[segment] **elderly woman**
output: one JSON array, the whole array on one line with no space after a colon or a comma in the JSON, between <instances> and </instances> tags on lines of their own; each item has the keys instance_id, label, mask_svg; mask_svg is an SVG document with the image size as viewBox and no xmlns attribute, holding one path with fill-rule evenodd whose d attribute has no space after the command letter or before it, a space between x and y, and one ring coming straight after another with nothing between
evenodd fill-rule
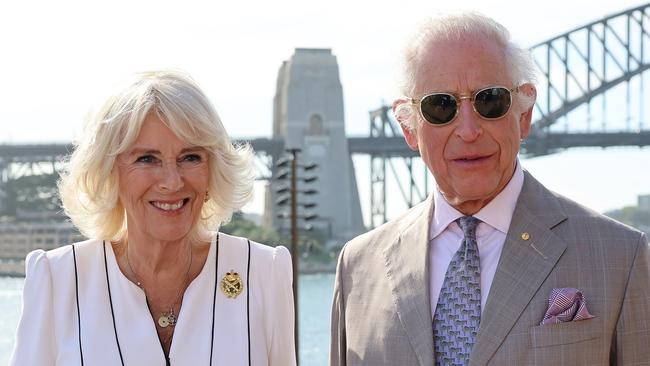
<instances>
[{"instance_id":1,"label":"elderly woman","mask_svg":"<svg viewBox=\"0 0 650 366\"><path fill-rule=\"evenodd\" d=\"M199 88L189 77L176 71L139 73L132 83L109 99L90 122L70 159L59 185L64 210L88 240L47 252L38 250L28 254L22 315L11 365L295 365L291 260L286 247L273 248L213 231L249 200L253 184L252 153L249 147L234 147L213 107Z\"/></svg>"}]
</instances>

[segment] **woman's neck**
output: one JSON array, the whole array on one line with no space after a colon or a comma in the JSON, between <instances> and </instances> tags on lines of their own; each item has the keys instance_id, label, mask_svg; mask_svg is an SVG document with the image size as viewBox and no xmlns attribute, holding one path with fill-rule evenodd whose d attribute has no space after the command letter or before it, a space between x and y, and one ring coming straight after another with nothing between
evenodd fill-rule
<instances>
[{"instance_id":1,"label":"woman's neck","mask_svg":"<svg viewBox=\"0 0 650 366\"><path fill-rule=\"evenodd\" d=\"M192 254L192 244L188 239L179 241L159 241L153 240L147 241L136 238L130 237L125 242L124 250L128 256L130 264L139 276L155 276L178 275L181 270L187 268L187 264Z\"/></svg>"}]
</instances>

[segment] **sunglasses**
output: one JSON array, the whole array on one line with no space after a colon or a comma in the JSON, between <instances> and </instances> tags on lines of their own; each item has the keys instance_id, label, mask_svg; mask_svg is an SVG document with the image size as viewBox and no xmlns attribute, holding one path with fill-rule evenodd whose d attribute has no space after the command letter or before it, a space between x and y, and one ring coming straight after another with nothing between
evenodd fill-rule
<instances>
[{"instance_id":1,"label":"sunglasses","mask_svg":"<svg viewBox=\"0 0 650 366\"><path fill-rule=\"evenodd\" d=\"M482 118L488 120L495 120L501 118L507 114L512 104L512 93L518 93L518 87L510 89L500 86L491 86L474 92L470 95L464 95L448 93L435 93L429 94L419 99L410 99L411 104L419 104L421 116L428 122L434 125L440 126L449 124L458 116L461 100L468 99L472 102L473 110Z\"/></svg>"}]
</instances>

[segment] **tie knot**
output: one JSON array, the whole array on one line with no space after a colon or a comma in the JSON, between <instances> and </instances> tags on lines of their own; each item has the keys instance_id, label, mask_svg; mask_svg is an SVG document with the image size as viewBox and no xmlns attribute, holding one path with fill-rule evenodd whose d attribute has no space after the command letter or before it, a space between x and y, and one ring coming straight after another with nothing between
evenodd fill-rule
<instances>
[{"instance_id":1,"label":"tie knot","mask_svg":"<svg viewBox=\"0 0 650 366\"><path fill-rule=\"evenodd\" d=\"M467 237L475 237L475 232L477 227L480 222L480 220L472 216L464 216L458 219L458 223L463 232L466 238Z\"/></svg>"}]
</instances>

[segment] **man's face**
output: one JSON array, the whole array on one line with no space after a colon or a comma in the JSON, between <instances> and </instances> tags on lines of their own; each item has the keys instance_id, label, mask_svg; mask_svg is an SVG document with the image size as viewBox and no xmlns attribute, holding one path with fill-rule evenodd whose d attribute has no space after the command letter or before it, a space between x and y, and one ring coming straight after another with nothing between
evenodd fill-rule
<instances>
[{"instance_id":1,"label":"man's face","mask_svg":"<svg viewBox=\"0 0 650 366\"><path fill-rule=\"evenodd\" d=\"M437 126L425 121L418 111L416 127L412 130L403 129L407 143L414 150L419 150L421 157L434 176L439 190L450 204L463 213L469 215L476 213L499 193L509 181L514 171L521 138L527 137L531 124L532 106L522 106L518 101L517 95L513 93L513 104L506 115L496 120L485 120L475 112L469 99L463 99L460 103L458 115L449 125ZM421 54L416 76L416 92L412 97L417 98L435 92L444 92L469 95L475 91L490 86L504 86L510 89L515 87L508 72L502 51L498 45L489 40L468 37L459 42L440 41L429 44ZM535 97L534 86L527 84L518 92Z\"/></svg>"}]
</instances>

